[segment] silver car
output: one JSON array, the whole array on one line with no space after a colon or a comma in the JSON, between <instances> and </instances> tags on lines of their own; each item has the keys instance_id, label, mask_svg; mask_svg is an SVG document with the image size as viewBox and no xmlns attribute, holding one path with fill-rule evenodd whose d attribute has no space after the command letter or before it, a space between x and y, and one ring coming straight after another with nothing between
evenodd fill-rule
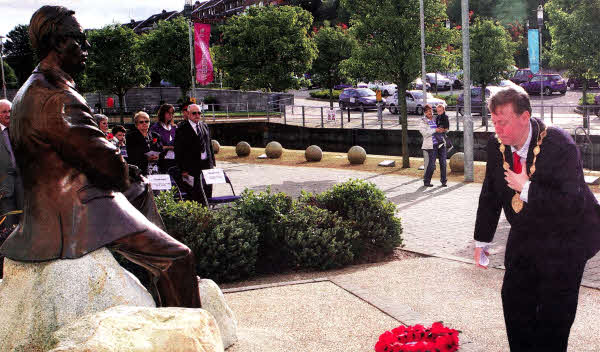
<instances>
[{"instance_id":1,"label":"silver car","mask_svg":"<svg viewBox=\"0 0 600 352\"><path fill-rule=\"evenodd\" d=\"M432 88L439 90L450 90L452 83L450 79L446 77L441 74L431 73L427 73L426 76L426 81L432 85Z\"/></svg>"},{"instance_id":2,"label":"silver car","mask_svg":"<svg viewBox=\"0 0 600 352\"><path fill-rule=\"evenodd\" d=\"M423 106L425 105L423 101L423 92L419 90L411 90L406 92L406 101L407 109L408 113L414 113L418 115L423 115ZM388 98L387 102L390 113L395 114L399 114L398 103L398 97L397 93L390 98ZM435 109L439 103L446 108L447 106L446 102L441 99L434 98L431 93L427 93L427 104L431 105L434 109L435 114Z\"/></svg>"}]
</instances>

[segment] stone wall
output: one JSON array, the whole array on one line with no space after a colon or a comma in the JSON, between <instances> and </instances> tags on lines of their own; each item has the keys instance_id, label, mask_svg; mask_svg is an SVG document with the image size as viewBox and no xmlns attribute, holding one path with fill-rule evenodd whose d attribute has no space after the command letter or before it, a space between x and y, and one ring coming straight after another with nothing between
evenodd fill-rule
<instances>
[{"instance_id":1,"label":"stone wall","mask_svg":"<svg viewBox=\"0 0 600 352\"><path fill-rule=\"evenodd\" d=\"M196 96L198 101L202 101L206 97L210 96L216 99L216 110L224 111L228 109L230 111L265 111L270 102L273 111L278 104L289 105L294 105L294 96L290 93L266 93L254 91L225 90L196 88ZM126 111L133 112L138 111L143 109L154 114L162 102L175 105L181 96L181 89L174 87L150 87L148 88L133 88L128 91L124 99L124 107ZM119 109L119 101L116 95L97 93L86 93L84 95L89 106L95 108L99 102L104 109L107 108L106 104L107 98L112 97L115 103L114 108ZM7 92L8 99L12 100L17 91L16 89L9 89Z\"/></svg>"}]
</instances>

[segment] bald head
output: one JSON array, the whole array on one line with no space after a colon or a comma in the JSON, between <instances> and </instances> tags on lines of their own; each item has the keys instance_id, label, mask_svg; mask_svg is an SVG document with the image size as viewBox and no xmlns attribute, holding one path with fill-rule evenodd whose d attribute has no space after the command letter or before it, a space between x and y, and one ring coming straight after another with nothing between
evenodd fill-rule
<instances>
[{"instance_id":1,"label":"bald head","mask_svg":"<svg viewBox=\"0 0 600 352\"><path fill-rule=\"evenodd\" d=\"M0 123L6 127L9 127L10 121L10 116L12 107L12 103L8 100L4 99L0 99Z\"/></svg>"}]
</instances>

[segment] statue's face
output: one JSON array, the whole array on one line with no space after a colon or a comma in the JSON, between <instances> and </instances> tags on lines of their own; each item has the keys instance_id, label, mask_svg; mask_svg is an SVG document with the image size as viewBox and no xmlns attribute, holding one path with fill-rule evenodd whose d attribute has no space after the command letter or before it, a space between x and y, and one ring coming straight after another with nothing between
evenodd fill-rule
<instances>
[{"instance_id":1,"label":"statue's face","mask_svg":"<svg viewBox=\"0 0 600 352\"><path fill-rule=\"evenodd\" d=\"M72 16L66 19L65 19L60 29L65 32L59 34L64 38L58 46L57 50L61 63L61 68L67 73L72 74L84 71L88 53L87 52L90 46L82 29L75 17Z\"/></svg>"}]
</instances>

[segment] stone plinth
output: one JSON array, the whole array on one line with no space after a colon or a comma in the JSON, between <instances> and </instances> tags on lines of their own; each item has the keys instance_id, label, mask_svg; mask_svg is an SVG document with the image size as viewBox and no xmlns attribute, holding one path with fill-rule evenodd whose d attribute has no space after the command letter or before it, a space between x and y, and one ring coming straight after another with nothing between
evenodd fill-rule
<instances>
[{"instance_id":1,"label":"stone plinth","mask_svg":"<svg viewBox=\"0 0 600 352\"><path fill-rule=\"evenodd\" d=\"M52 335L56 330L86 315L103 311L109 308L121 305L149 307L156 307L152 297L133 275L123 269L105 247L77 259L67 260L56 260L38 263L25 263L4 259L4 278L0 284L0 351L45 351L54 341Z\"/></svg>"},{"instance_id":2,"label":"stone plinth","mask_svg":"<svg viewBox=\"0 0 600 352\"><path fill-rule=\"evenodd\" d=\"M228 305L222 292L216 283L209 279L202 279L198 281L200 296L202 304L202 308L209 312L215 319L219 328L224 348L227 348L232 345L237 341L237 320L233 312Z\"/></svg>"}]
</instances>

